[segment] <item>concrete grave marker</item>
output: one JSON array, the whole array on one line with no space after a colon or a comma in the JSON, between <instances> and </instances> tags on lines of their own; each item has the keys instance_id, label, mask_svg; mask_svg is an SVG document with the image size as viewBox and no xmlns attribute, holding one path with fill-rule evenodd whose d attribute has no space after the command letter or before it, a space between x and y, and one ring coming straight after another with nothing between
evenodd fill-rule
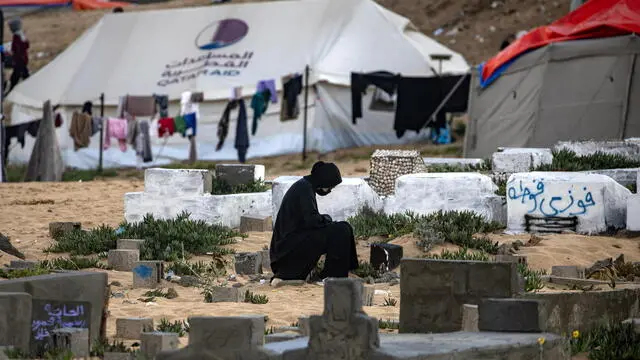
<instances>
[{"instance_id":1,"label":"concrete grave marker","mask_svg":"<svg viewBox=\"0 0 640 360\"><path fill-rule=\"evenodd\" d=\"M240 233L255 232L268 232L273 230L272 222L272 217L269 215L246 214L241 216L240 225Z\"/></svg>"},{"instance_id":2,"label":"concrete grave marker","mask_svg":"<svg viewBox=\"0 0 640 360\"><path fill-rule=\"evenodd\" d=\"M89 328L91 324L91 304L87 302L63 301L55 301L39 299L33 299L32 316L32 332L31 347L34 351L39 352L48 348L52 343L53 334L59 329L63 328L68 329L87 329L87 337L89 334ZM70 333L70 330L62 333Z\"/></svg>"},{"instance_id":3,"label":"concrete grave marker","mask_svg":"<svg viewBox=\"0 0 640 360\"><path fill-rule=\"evenodd\" d=\"M154 323L152 318L117 318L116 321L116 337L121 339L134 340L141 340L141 334L145 332L154 332Z\"/></svg>"},{"instance_id":4,"label":"concrete grave marker","mask_svg":"<svg viewBox=\"0 0 640 360\"><path fill-rule=\"evenodd\" d=\"M29 351L31 335L32 296L27 293L0 292L0 346L12 346L25 352Z\"/></svg>"},{"instance_id":5,"label":"concrete grave marker","mask_svg":"<svg viewBox=\"0 0 640 360\"><path fill-rule=\"evenodd\" d=\"M155 359L158 354L163 351L177 349L179 345L179 339L178 334L174 333L162 332L155 331L153 332L146 332L141 334L141 341L140 352L148 359Z\"/></svg>"},{"instance_id":6,"label":"concrete grave marker","mask_svg":"<svg viewBox=\"0 0 640 360\"><path fill-rule=\"evenodd\" d=\"M117 242L117 249L126 250L140 250L142 245L143 245L145 240L141 239L118 239Z\"/></svg>"},{"instance_id":7,"label":"concrete grave marker","mask_svg":"<svg viewBox=\"0 0 640 360\"><path fill-rule=\"evenodd\" d=\"M247 275L262 274L262 263L261 254L258 252L253 253L247 252L243 252L235 255L234 260L234 266L236 274L243 275Z\"/></svg>"},{"instance_id":8,"label":"concrete grave marker","mask_svg":"<svg viewBox=\"0 0 640 360\"><path fill-rule=\"evenodd\" d=\"M70 351L74 356L74 358L87 358L90 354L89 329L83 328L61 328L59 329L53 330L52 336L48 340L50 349L58 349Z\"/></svg>"},{"instance_id":9,"label":"concrete grave marker","mask_svg":"<svg viewBox=\"0 0 640 360\"><path fill-rule=\"evenodd\" d=\"M132 271L134 267L139 260L139 250L116 249L108 251L108 266L114 270L119 271Z\"/></svg>"},{"instance_id":10,"label":"concrete grave marker","mask_svg":"<svg viewBox=\"0 0 640 360\"><path fill-rule=\"evenodd\" d=\"M161 261L137 261L132 271L133 275L133 288L156 288L161 282L164 271L163 262Z\"/></svg>"},{"instance_id":11,"label":"concrete grave marker","mask_svg":"<svg viewBox=\"0 0 640 360\"><path fill-rule=\"evenodd\" d=\"M265 169L264 165L242 164L217 164L215 168L215 174L217 179L224 181L233 186L245 184L265 179Z\"/></svg>"},{"instance_id":12,"label":"concrete grave marker","mask_svg":"<svg viewBox=\"0 0 640 360\"><path fill-rule=\"evenodd\" d=\"M73 231L75 229L81 229L81 222L51 222L49 225L49 235L54 239L65 234L65 233Z\"/></svg>"}]
</instances>

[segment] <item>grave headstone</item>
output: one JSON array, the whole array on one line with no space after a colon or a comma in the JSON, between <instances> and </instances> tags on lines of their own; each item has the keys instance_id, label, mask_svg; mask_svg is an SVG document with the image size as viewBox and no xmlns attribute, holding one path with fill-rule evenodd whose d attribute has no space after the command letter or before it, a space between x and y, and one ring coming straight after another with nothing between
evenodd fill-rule
<instances>
[{"instance_id":1,"label":"grave headstone","mask_svg":"<svg viewBox=\"0 0 640 360\"><path fill-rule=\"evenodd\" d=\"M579 269L579 267L570 265L568 266L552 266L551 275L554 276L560 277L580 279L584 278L584 270Z\"/></svg>"},{"instance_id":2,"label":"grave headstone","mask_svg":"<svg viewBox=\"0 0 640 360\"><path fill-rule=\"evenodd\" d=\"M162 351L177 349L179 345L179 338L177 333L159 332L155 331L153 332L146 332L141 334L141 342L140 351L142 355L146 357L146 359L153 359Z\"/></svg>"},{"instance_id":3,"label":"grave headstone","mask_svg":"<svg viewBox=\"0 0 640 360\"><path fill-rule=\"evenodd\" d=\"M109 250L108 255L108 266L114 270L119 271L132 271L134 267L139 260L139 250L117 249Z\"/></svg>"},{"instance_id":4,"label":"grave headstone","mask_svg":"<svg viewBox=\"0 0 640 360\"><path fill-rule=\"evenodd\" d=\"M31 333L32 296L27 293L20 293L0 292L0 346L12 346L25 352L29 351Z\"/></svg>"},{"instance_id":5,"label":"grave headstone","mask_svg":"<svg viewBox=\"0 0 640 360\"><path fill-rule=\"evenodd\" d=\"M259 252L261 257L262 263L262 267L263 271L271 272L270 251L268 250L262 250Z\"/></svg>"},{"instance_id":6,"label":"grave headstone","mask_svg":"<svg viewBox=\"0 0 640 360\"><path fill-rule=\"evenodd\" d=\"M246 290L241 288L233 287L226 287L219 286L210 288L210 302L214 303L219 302L243 302L246 294Z\"/></svg>"},{"instance_id":7,"label":"grave headstone","mask_svg":"<svg viewBox=\"0 0 640 360\"><path fill-rule=\"evenodd\" d=\"M269 215L246 214L241 216L240 223L240 233L255 232L268 232L273 230L272 222L272 217Z\"/></svg>"},{"instance_id":8,"label":"grave headstone","mask_svg":"<svg viewBox=\"0 0 640 360\"><path fill-rule=\"evenodd\" d=\"M33 261L21 260L12 260L10 263L9 268L14 269L31 269L36 267L37 263L37 262Z\"/></svg>"},{"instance_id":9,"label":"grave headstone","mask_svg":"<svg viewBox=\"0 0 640 360\"><path fill-rule=\"evenodd\" d=\"M265 178L265 168L263 165L243 164L217 164L215 168L215 174L217 179L222 180L233 186L244 184L248 184L255 181L264 180Z\"/></svg>"},{"instance_id":10,"label":"grave headstone","mask_svg":"<svg viewBox=\"0 0 640 360\"><path fill-rule=\"evenodd\" d=\"M118 239L117 242L117 249L126 250L140 250L142 245L143 245L145 240L141 239Z\"/></svg>"},{"instance_id":11,"label":"grave headstone","mask_svg":"<svg viewBox=\"0 0 640 360\"><path fill-rule=\"evenodd\" d=\"M398 245L386 243L378 243L370 245L370 263L375 270L382 269L384 272L392 270L398 267L403 256L403 247Z\"/></svg>"},{"instance_id":12,"label":"grave headstone","mask_svg":"<svg viewBox=\"0 0 640 360\"><path fill-rule=\"evenodd\" d=\"M262 273L262 260L259 252L252 253L248 252L243 252L235 255L234 260L234 265L236 274L241 275L253 275Z\"/></svg>"},{"instance_id":13,"label":"grave headstone","mask_svg":"<svg viewBox=\"0 0 640 360\"><path fill-rule=\"evenodd\" d=\"M142 332L153 332L154 328L154 323L152 318L117 318L116 321L116 337L121 339L132 340L140 340Z\"/></svg>"},{"instance_id":14,"label":"grave headstone","mask_svg":"<svg viewBox=\"0 0 640 360\"><path fill-rule=\"evenodd\" d=\"M480 331L503 332L546 332L546 315L545 310L540 301L536 300L518 299L482 299L478 307L478 328Z\"/></svg>"},{"instance_id":15,"label":"grave headstone","mask_svg":"<svg viewBox=\"0 0 640 360\"><path fill-rule=\"evenodd\" d=\"M75 229L81 229L81 222L51 222L49 225L49 235L54 239L65 234L65 233L73 231Z\"/></svg>"},{"instance_id":16,"label":"grave headstone","mask_svg":"<svg viewBox=\"0 0 640 360\"><path fill-rule=\"evenodd\" d=\"M87 329L87 344L91 322L91 305L89 302L63 301L57 301L37 299L33 299L32 303L31 340L31 349L39 353L47 350L56 341L53 338L54 333L59 329ZM60 334L70 334L74 332L69 330ZM81 337L85 335L76 335Z\"/></svg>"},{"instance_id":17,"label":"grave headstone","mask_svg":"<svg viewBox=\"0 0 640 360\"><path fill-rule=\"evenodd\" d=\"M133 288L147 288L152 289L157 287L160 285L164 271L163 266L163 261L137 261L132 271L133 275Z\"/></svg>"},{"instance_id":18,"label":"grave headstone","mask_svg":"<svg viewBox=\"0 0 640 360\"><path fill-rule=\"evenodd\" d=\"M462 331L471 332L478 332L478 305L468 304L463 304L462 315Z\"/></svg>"},{"instance_id":19,"label":"grave headstone","mask_svg":"<svg viewBox=\"0 0 640 360\"><path fill-rule=\"evenodd\" d=\"M49 348L54 349L69 350L74 356L74 358L87 358L90 354L89 329L85 328L60 328L53 331L52 335L49 339L50 343Z\"/></svg>"}]
</instances>

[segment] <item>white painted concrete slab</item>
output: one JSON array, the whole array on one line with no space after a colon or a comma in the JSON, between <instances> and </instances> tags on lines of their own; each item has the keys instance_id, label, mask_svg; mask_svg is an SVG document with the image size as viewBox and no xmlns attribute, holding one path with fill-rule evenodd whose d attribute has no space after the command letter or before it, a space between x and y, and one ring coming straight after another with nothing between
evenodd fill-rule
<instances>
[{"instance_id":1,"label":"white painted concrete slab","mask_svg":"<svg viewBox=\"0 0 640 360\"><path fill-rule=\"evenodd\" d=\"M540 216L557 216L564 217L577 216L578 220L577 232L591 234L606 231L608 227L624 228L626 221L626 204L631 192L610 178L604 175L563 172L532 172L530 173L517 173L510 176L507 185L507 209L508 215L507 224L509 232L523 232L525 228L525 214Z\"/></svg>"},{"instance_id":2,"label":"white painted concrete slab","mask_svg":"<svg viewBox=\"0 0 640 360\"><path fill-rule=\"evenodd\" d=\"M343 182L339 185L327 196L316 196L319 210L320 213L330 215L334 221L343 221L352 216L356 215L361 208L367 205L374 209L378 210L382 209L383 204L381 199L369 185L362 178L343 178ZM275 179L272 184L272 212L273 222L275 223L280 205L285 194L292 185L302 177L299 176L283 176Z\"/></svg>"},{"instance_id":3,"label":"white painted concrete slab","mask_svg":"<svg viewBox=\"0 0 640 360\"><path fill-rule=\"evenodd\" d=\"M607 176L611 178L620 184L624 186L637 184L638 173L640 169L638 168L630 168L626 169L605 169L582 172L588 174L598 174Z\"/></svg>"},{"instance_id":4,"label":"white painted concrete slab","mask_svg":"<svg viewBox=\"0 0 640 360\"><path fill-rule=\"evenodd\" d=\"M627 230L634 231L640 231L640 194L634 194L629 196L627 204L627 219L626 217L627 225Z\"/></svg>"},{"instance_id":5,"label":"white painted concrete slab","mask_svg":"<svg viewBox=\"0 0 640 360\"><path fill-rule=\"evenodd\" d=\"M467 173L421 173L401 176L396 183L395 195L385 199L384 209L386 213L402 213L410 211L420 214L429 214L441 210L474 211L489 220L500 221L504 223L505 211L503 198L495 194L497 187L488 176L472 172Z\"/></svg>"},{"instance_id":6,"label":"white painted concrete slab","mask_svg":"<svg viewBox=\"0 0 640 360\"><path fill-rule=\"evenodd\" d=\"M173 169L151 168L145 170L145 194L154 194L160 196L174 197L210 194L212 186L212 175L209 170L191 169Z\"/></svg>"},{"instance_id":7,"label":"white painted concrete slab","mask_svg":"<svg viewBox=\"0 0 640 360\"><path fill-rule=\"evenodd\" d=\"M640 160L640 143L633 138L631 138L624 141L566 141L557 143L554 148L556 150L566 149L574 152L580 156L584 156L593 154L597 152L602 152L608 154L618 154L633 159Z\"/></svg>"},{"instance_id":8,"label":"white painted concrete slab","mask_svg":"<svg viewBox=\"0 0 640 360\"><path fill-rule=\"evenodd\" d=\"M439 165L462 166L478 166L482 164L484 160L477 158L446 158L428 157L424 157L423 160L426 166Z\"/></svg>"},{"instance_id":9,"label":"white painted concrete slab","mask_svg":"<svg viewBox=\"0 0 640 360\"><path fill-rule=\"evenodd\" d=\"M191 215L191 219L204 221L210 224L218 224L234 228L240 227L240 217L244 214L253 214L267 216L271 214L271 191L266 192L224 195L210 195L171 197L139 192L125 194L125 220L129 222L140 222L147 213L153 214L157 218L167 219L174 218L183 211L188 211Z\"/></svg>"},{"instance_id":10,"label":"white painted concrete slab","mask_svg":"<svg viewBox=\"0 0 640 360\"><path fill-rule=\"evenodd\" d=\"M551 164L553 160L551 149L545 148L505 148L501 151L492 154L492 169L494 172L505 173L527 172L543 164Z\"/></svg>"}]
</instances>

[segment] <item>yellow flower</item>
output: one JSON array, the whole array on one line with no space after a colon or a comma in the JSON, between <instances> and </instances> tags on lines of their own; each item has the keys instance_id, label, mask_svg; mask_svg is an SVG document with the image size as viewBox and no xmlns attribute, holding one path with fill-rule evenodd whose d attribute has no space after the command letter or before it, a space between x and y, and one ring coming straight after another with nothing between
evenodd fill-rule
<instances>
[{"instance_id":1,"label":"yellow flower","mask_svg":"<svg viewBox=\"0 0 640 360\"><path fill-rule=\"evenodd\" d=\"M579 337L580 336L580 332L578 330L574 330L572 333L572 337L575 339Z\"/></svg>"},{"instance_id":2,"label":"yellow flower","mask_svg":"<svg viewBox=\"0 0 640 360\"><path fill-rule=\"evenodd\" d=\"M545 338L543 337L539 337L537 341L539 345L542 345L540 346L544 345L545 341Z\"/></svg>"}]
</instances>

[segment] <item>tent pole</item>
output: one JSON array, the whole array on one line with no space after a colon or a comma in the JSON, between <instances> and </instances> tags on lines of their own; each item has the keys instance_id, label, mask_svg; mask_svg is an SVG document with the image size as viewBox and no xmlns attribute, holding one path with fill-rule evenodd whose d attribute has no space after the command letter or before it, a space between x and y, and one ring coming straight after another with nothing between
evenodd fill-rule
<instances>
[{"instance_id":1,"label":"tent pole","mask_svg":"<svg viewBox=\"0 0 640 360\"><path fill-rule=\"evenodd\" d=\"M5 90L4 87L4 50L2 44L0 44L0 51L2 54L0 64L0 182L7 182L6 174L5 161L7 158L5 143L6 139L5 128L4 107L3 109L4 95ZM4 13L0 8L0 39L4 39Z\"/></svg>"},{"instance_id":2,"label":"tent pole","mask_svg":"<svg viewBox=\"0 0 640 360\"><path fill-rule=\"evenodd\" d=\"M309 74L310 70L308 64L305 68L305 84L304 105L304 109L303 132L303 144L302 157L303 163L307 159L306 151L307 134L308 108L308 96Z\"/></svg>"},{"instance_id":3,"label":"tent pole","mask_svg":"<svg viewBox=\"0 0 640 360\"><path fill-rule=\"evenodd\" d=\"M104 138L103 140L104 128L104 93L101 93L100 98L100 113L101 123L100 130L99 151L99 156L98 173L102 173L103 169L103 144Z\"/></svg>"},{"instance_id":4,"label":"tent pole","mask_svg":"<svg viewBox=\"0 0 640 360\"><path fill-rule=\"evenodd\" d=\"M632 81L634 73L634 70L637 58L637 54L634 54L630 65L630 70L628 74L627 88L626 90L625 101L623 105L623 112L622 117L623 122L621 132L621 136L620 140L624 140L626 138L628 118L629 108L630 103L631 99L630 97L631 93Z\"/></svg>"}]
</instances>

